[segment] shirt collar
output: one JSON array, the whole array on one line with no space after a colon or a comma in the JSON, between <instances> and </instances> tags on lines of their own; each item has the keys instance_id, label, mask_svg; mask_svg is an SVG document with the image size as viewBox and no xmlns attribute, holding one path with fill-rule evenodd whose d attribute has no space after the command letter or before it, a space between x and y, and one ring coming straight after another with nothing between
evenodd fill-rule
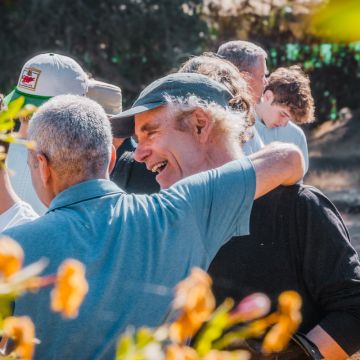
<instances>
[{"instance_id":1,"label":"shirt collar","mask_svg":"<svg viewBox=\"0 0 360 360\"><path fill-rule=\"evenodd\" d=\"M89 180L79 183L68 188L63 191L56 196L52 201L47 212L63 207L87 200L112 194L121 193L126 193L119 188L116 184L109 180L103 179L96 179L94 180Z\"/></svg>"}]
</instances>

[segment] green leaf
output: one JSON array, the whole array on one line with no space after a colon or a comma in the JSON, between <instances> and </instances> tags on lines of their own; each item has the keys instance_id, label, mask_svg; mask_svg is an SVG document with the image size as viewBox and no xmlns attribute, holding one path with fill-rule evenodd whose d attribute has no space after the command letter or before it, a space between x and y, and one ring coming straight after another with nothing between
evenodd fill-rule
<instances>
[{"instance_id":1,"label":"green leaf","mask_svg":"<svg viewBox=\"0 0 360 360\"><path fill-rule=\"evenodd\" d=\"M221 336L226 328L229 324L229 313L233 307L234 303L232 299L228 298L217 308L210 319L206 324L204 328L199 333L195 342L194 347L200 356L203 356L211 350L213 342Z\"/></svg>"},{"instance_id":2,"label":"green leaf","mask_svg":"<svg viewBox=\"0 0 360 360\"><path fill-rule=\"evenodd\" d=\"M20 111L25 101L25 98L22 96L12 101L8 106L8 108L0 113L0 124L4 122L10 120L8 119L13 120Z\"/></svg>"}]
</instances>

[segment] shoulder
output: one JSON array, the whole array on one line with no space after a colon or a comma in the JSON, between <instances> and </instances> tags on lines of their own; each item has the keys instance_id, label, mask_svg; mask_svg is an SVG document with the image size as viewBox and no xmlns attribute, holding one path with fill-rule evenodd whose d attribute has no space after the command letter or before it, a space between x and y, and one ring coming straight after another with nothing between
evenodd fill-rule
<instances>
[{"instance_id":1,"label":"shoulder","mask_svg":"<svg viewBox=\"0 0 360 360\"><path fill-rule=\"evenodd\" d=\"M317 221L317 228L325 224L332 224L338 227L346 228L340 213L336 207L329 198L318 189L314 187L306 185L302 185L300 189L297 204L298 211L302 213L306 217L313 217L314 224Z\"/></svg>"},{"instance_id":2,"label":"shoulder","mask_svg":"<svg viewBox=\"0 0 360 360\"><path fill-rule=\"evenodd\" d=\"M295 138L300 138L305 139L305 134L303 130L297 125L290 121L287 125L283 127L278 127L279 131L285 135Z\"/></svg>"},{"instance_id":3,"label":"shoulder","mask_svg":"<svg viewBox=\"0 0 360 360\"><path fill-rule=\"evenodd\" d=\"M12 227L3 232L2 234L10 237L20 242L29 240L34 240L39 239L39 237L43 238L47 231L45 230L50 229L54 230L56 224L51 218L53 217L47 214L40 217L35 218L31 221Z\"/></svg>"},{"instance_id":4,"label":"shoulder","mask_svg":"<svg viewBox=\"0 0 360 360\"><path fill-rule=\"evenodd\" d=\"M3 231L12 227L27 223L32 221L38 218L39 216L33 209L30 205L22 201L15 204L9 209L0 215L0 231Z\"/></svg>"},{"instance_id":5,"label":"shoulder","mask_svg":"<svg viewBox=\"0 0 360 360\"><path fill-rule=\"evenodd\" d=\"M308 211L312 209L322 213L327 209L329 209L338 215L338 211L332 202L318 189L308 185L300 184L296 184L291 186L281 186L273 190L255 201L255 204L259 204L262 207L266 205L272 207L276 204L282 204L284 208L297 207L299 211L304 210Z\"/></svg>"}]
</instances>

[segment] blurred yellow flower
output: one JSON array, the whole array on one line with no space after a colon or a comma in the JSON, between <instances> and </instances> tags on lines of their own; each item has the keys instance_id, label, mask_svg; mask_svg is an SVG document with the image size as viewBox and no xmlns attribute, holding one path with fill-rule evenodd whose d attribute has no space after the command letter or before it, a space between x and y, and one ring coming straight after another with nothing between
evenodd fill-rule
<instances>
[{"instance_id":1,"label":"blurred yellow flower","mask_svg":"<svg viewBox=\"0 0 360 360\"><path fill-rule=\"evenodd\" d=\"M17 272L21 269L23 263L24 255L23 251L21 247L17 242L12 239L8 237L0 237L0 273L6 278L12 275Z\"/></svg>"},{"instance_id":2,"label":"blurred yellow flower","mask_svg":"<svg viewBox=\"0 0 360 360\"><path fill-rule=\"evenodd\" d=\"M302 320L300 309L301 310L302 301L300 295L294 291L287 291L280 294L278 301L279 302L278 309L278 321L266 335L263 342L263 350L265 353L278 352L284 349L290 340L293 333L295 333Z\"/></svg>"},{"instance_id":3,"label":"blurred yellow flower","mask_svg":"<svg viewBox=\"0 0 360 360\"><path fill-rule=\"evenodd\" d=\"M78 261L73 259L69 259L64 261L62 265L59 268L57 282L55 287L52 291L51 298L51 307L53 311L62 312L64 316L69 318L77 316L79 307L88 291L88 284L85 277L85 267Z\"/></svg>"},{"instance_id":4,"label":"blurred yellow flower","mask_svg":"<svg viewBox=\"0 0 360 360\"><path fill-rule=\"evenodd\" d=\"M165 360L199 360L200 358L194 349L190 347L185 346L181 346L174 344L172 344L167 347Z\"/></svg>"},{"instance_id":5,"label":"blurred yellow flower","mask_svg":"<svg viewBox=\"0 0 360 360\"><path fill-rule=\"evenodd\" d=\"M215 307L215 299L211 290L212 281L208 274L199 268L194 268L189 277L178 284L176 288L176 292L173 306L174 310L180 310L181 312L178 318L170 327L170 337L173 342L182 342L186 339L194 335L204 322L209 319Z\"/></svg>"},{"instance_id":6,"label":"blurred yellow flower","mask_svg":"<svg viewBox=\"0 0 360 360\"><path fill-rule=\"evenodd\" d=\"M35 328L33 323L29 317L24 316L22 317L9 317L5 318L4 323L4 334L14 340L14 351L15 355L23 360L28 360L32 359L33 354L34 350L35 340Z\"/></svg>"}]
</instances>

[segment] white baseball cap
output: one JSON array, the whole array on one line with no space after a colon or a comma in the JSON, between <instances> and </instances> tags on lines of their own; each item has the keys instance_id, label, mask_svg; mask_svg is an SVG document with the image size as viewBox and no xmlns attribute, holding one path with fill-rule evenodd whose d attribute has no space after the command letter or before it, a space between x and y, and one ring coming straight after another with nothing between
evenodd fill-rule
<instances>
[{"instance_id":1,"label":"white baseball cap","mask_svg":"<svg viewBox=\"0 0 360 360\"><path fill-rule=\"evenodd\" d=\"M24 96L25 100L25 104L31 104L38 106L45 102L53 96L65 94L71 94L84 96L88 88L88 77L82 68L76 61L69 57L53 53L46 53L37 55L26 62L22 69L17 85L13 91L5 97L4 102L7 104L19 97Z\"/></svg>"},{"instance_id":2,"label":"white baseball cap","mask_svg":"<svg viewBox=\"0 0 360 360\"><path fill-rule=\"evenodd\" d=\"M115 85L103 82L93 79L89 79L88 84L88 90L85 96L100 104L104 109L107 115L110 116L120 113L122 110L122 95L120 87Z\"/></svg>"}]
</instances>

